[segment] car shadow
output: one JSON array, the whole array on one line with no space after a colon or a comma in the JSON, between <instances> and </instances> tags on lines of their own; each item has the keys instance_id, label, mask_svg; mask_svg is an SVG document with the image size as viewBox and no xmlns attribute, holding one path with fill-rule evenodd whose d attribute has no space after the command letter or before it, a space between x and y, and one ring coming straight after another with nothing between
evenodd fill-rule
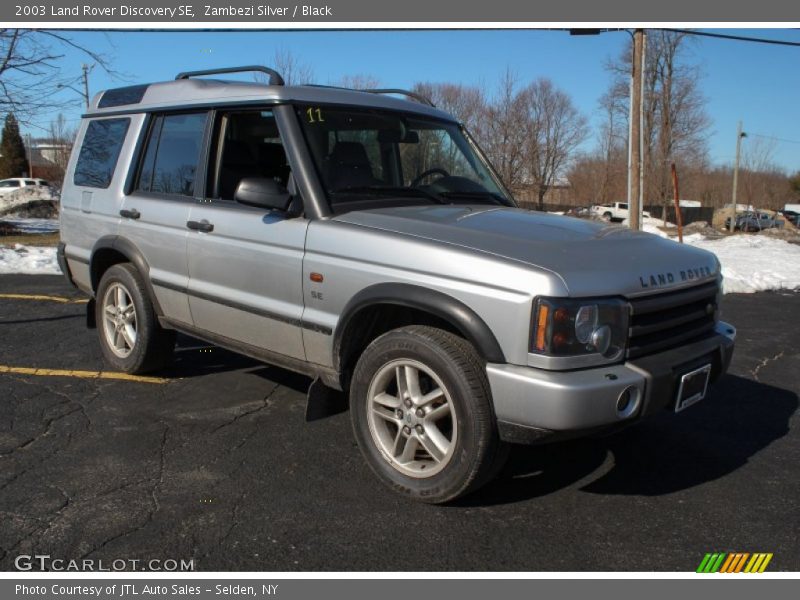
<instances>
[{"instance_id":1,"label":"car shadow","mask_svg":"<svg viewBox=\"0 0 800 600\"><path fill-rule=\"evenodd\" d=\"M38 317L26 319L0 320L0 325L30 324L41 322L49 322L72 319L79 318L85 318L84 314L73 314L69 315L63 315L43 317Z\"/></svg>"},{"instance_id":2,"label":"car shadow","mask_svg":"<svg viewBox=\"0 0 800 600\"><path fill-rule=\"evenodd\" d=\"M177 378L187 378L265 366L261 362L179 333L177 337L172 364L158 374L166 377Z\"/></svg>"},{"instance_id":3,"label":"car shadow","mask_svg":"<svg viewBox=\"0 0 800 600\"><path fill-rule=\"evenodd\" d=\"M265 363L180 333L177 337L173 361L169 367L158 373L166 378L188 378L237 371L260 377L268 381L306 394L312 382L310 378L279 367L269 365Z\"/></svg>"},{"instance_id":4,"label":"car shadow","mask_svg":"<svg viewBox=\"0 0 800 600\"><path fill-rule=\"evenodd\" d=\"M581 491L593 494L659 496L694 487L720 478L738 469L759 452L788 433L790 417L798 408L798 396L794 392L729 374L719 381L704 401L679 414L666 411L612 436L557 443L535 447L513 446L509 461L497 479L474 494L455 503L464 506L482 506L512 503L546 495L578 483Z\"/></svg>"}]
</instances>

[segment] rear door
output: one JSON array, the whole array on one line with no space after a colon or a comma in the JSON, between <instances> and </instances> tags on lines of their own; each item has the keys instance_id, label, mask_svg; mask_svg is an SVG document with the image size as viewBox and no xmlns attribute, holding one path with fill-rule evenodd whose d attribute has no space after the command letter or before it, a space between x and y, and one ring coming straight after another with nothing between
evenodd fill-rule
<instances>
[{"instance_id":1,"label":"rear door","mask_svg":"<svg viewBox=\"0 0 800 600\"><path fill-rule=\"evenodd\" d=\"M142 253L150 268L150 277L154 292L165 317L177 322L191 325L192 321L187 294L188 280L187 247L189 214L196 195L201 195L198 179L202 177L198 170L205 137L208 111L151 114L140 142L139 161L132 175L129 193L125 196L120 213L122 219L119 230L120 236L129 239Z\"/></svg>"},{"instance_id":2,"label":"rear door","mask_svg":"<svg viewBox=\"0 0 800 600\"><path fill-rule=\"evenodd\" d=\"M190 220L196 228L188 236L189 303L196 328L244 345L299 359L305 358L300 324L303 310L302 263L308 222L305 217L245 206L234 201L234 192L239 182L246 177L272 178L286 187L289 176L289 168L275 116L269 109L218 111L213 128L206 198L191 209Z\"/></svg>"}]
</instances>

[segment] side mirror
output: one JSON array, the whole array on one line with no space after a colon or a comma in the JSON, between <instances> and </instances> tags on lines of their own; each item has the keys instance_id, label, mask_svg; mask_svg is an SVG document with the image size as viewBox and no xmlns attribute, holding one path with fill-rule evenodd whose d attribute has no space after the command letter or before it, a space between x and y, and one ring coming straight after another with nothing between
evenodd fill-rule
<instances>
[{"instance_id":1,"label":"side mirror","mask_svg":"<svg viewBox=\"0 0 800 600\"><path fill-rule=\"evenodd\" d=\"M234 195L234 200L245 205L274 210L287 211L291 200L291 195L286 189L273 179L268 178L248 177L241 180L237 186Z\"/></svg>"}]
</instances>

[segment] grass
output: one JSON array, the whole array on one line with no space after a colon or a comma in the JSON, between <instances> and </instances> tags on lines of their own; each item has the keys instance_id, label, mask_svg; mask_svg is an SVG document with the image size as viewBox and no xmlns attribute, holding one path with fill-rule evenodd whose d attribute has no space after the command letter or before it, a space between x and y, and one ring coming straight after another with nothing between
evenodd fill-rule
<instances>
[{"instance_id":1,"label":"grass","mask_svg":"<svg viewBox=\"0 0 800 600\"><path fill-rule=\"evenodd\" d=\"M57 246L60 240L58 231L50 233L44 233L18 234L4 235L0 236L0 245L12 247L16 244L20 244L30 246Z\"/></svg>"}]
</instances>

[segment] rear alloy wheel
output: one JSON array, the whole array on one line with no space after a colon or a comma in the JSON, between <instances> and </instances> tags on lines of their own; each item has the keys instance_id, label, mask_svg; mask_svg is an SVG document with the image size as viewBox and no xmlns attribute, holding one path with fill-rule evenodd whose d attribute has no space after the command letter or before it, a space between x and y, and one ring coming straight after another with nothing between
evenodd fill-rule
<instances>
[{"instance_id":1,"label":"rear alloy wheel","mask_svg":"<svg viewBox=\"0 0 800 600\"><path fill-rule=\"evenodd\" d=\"M350 386L350 406L354 432L360 448L368 464L383 483L402 495L428 503L445 503L474 491L493 477L502 465L507 455L507 446L499 440L484 363L469 342L449 332L432 327L415 325L393 330L377 338L363 352L357 363Z\"/></svg>"},{"instance_id":2,"label":"rear alloy wheel","mask_svg":"<svg viewBox=\"0 0 800 600\"><path fill-rule=\"evenodd\" d=\"M142 276L131 263L121 263L112 266L104 273L97 290L96 318L101 346L105 358L114 368L129 373L142 373L162 368L171 362L175 341L175 331L163 329L159 324Z\"/></svg>"},{"instance_id":3,"label":"rear alloy wheel","mask_svg":"<svg viewBox=\"0 0 800 600\"><path fill-rule=\"evenodd\" d=\"M135 306L127 289L120 282L115 282L106 289L102 302L103 308L103 329L106 343L111 351L118 357L124 359L129 357L135 346L137 337L137 318Z\"/></svg>"}]
</instances>

